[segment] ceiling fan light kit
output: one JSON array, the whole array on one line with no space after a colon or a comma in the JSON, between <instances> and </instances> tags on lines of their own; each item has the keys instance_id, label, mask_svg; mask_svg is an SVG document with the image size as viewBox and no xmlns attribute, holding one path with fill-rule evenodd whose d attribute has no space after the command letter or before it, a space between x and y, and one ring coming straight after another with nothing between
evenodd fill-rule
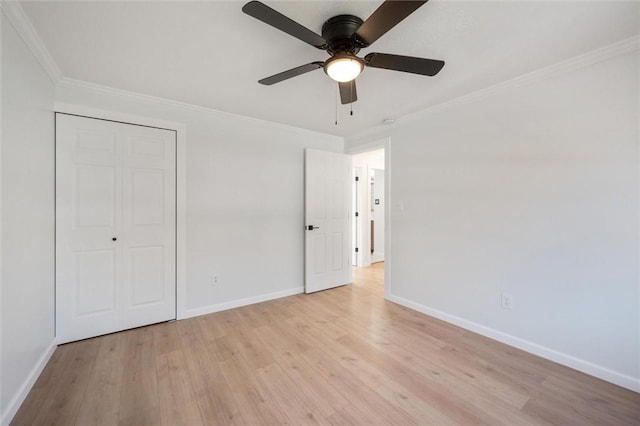
<instances>
[{"instance_id":1,"label":"ceiling fan light kit","mask_svg":"<svg viewBox=\"0 0 640 426\"><path fill-rule=\"evenodd\" d=\"M429 76L434 76L444 67L444 61L374 52L366 55L363 59L357 56L360 50L369 46L425 3L428 0L414 1L387 0L382 3L366 21L352 15L337 15L323 23L321 36L264 4L259 1L250 1L242 7L243 12L318 49L325 50L331 57L324 62L317 61L290 69L260 80L259 84L272 85L322 67L329 77L338 82L340 95L342 104L352 103L357 100L355 80L366 67L378 68Z\"/></svg>"},{"instance_id":2,"label":"ceiling fan light kit","mask_svg":"<svg viewBox=\"0 0 640 426\"><path fill-rule=\"evenodd\" d=\"M364 61L356 56L344 53L335 55L325 62L324 69L327 75L337 82L342 83L348 82L356 78L364 69Z\"/></svg>"}]
</instances>

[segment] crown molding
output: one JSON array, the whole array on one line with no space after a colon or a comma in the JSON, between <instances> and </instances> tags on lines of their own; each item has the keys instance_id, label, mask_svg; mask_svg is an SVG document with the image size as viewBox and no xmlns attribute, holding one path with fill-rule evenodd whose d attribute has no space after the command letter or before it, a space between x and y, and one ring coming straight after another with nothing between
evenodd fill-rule
<instances>
[{"instance_id":1,"label":"crown molding","mask_svg":"<svg viewBox=\"0 0 640 426\"><path fill-rule=\"evenodd\" d=\"M216 115L231 119L247 121L255 124L277 128L287 131L294 132L304 135L309 135L333 138L338 141L343 142L344 138L340 136L302 128L252 117L192 104L135 92L124 90L89 82L65 77L60 80L57 84L58 88L76 89L116 97L123 97L150 103L197 112Z\"/></svg>"},{"instance_id":2,"label":"crown molding","mask_svg":"<svg viewBox=\"0 0 640 426\"><path fill-rule=\"evenodd\" d=\"M393 129L400 125L409 123L445 109L470 103L492 96L498 93L528 85L559 75L567 73L629 53L640 49L640 35L632 37L560 62L491 86L433 106L428 108L417 111L398 118L393 125L379 125L345 138L345 145L353 144L363 139L368 140L372 137L386 135Z\"/></svg>"},{"instance_id":3,"label":"crown molding","mask_svg":"<svg viewBox=\"0 0 640 426\"><path fill-rule=\"evenodd\" d=\"M49 52L26 14L19 1L15 0L0 0L0 7L20 36L44 70L54 84L56 84L62 79L63 75L57 64Z\"/></svg>"}]
</instances>

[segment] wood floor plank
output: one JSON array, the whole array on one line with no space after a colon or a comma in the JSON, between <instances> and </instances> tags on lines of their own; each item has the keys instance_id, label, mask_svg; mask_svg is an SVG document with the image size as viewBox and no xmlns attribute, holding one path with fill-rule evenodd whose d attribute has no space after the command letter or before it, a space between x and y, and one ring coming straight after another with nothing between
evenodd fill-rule
<instances>
[{"instance_id":1,"label":"wood floor plank","mask_svg":"<svg viewBox=\"0 0 640 426\"><path fill-rule=\"evenodd\" d=\"M270 398L285 412L288 420L293 424L301 425L306 424L310 425L329 424L313 399L305 398L303 393L299 392L299 388L296 384L285 372L278 364L273 364L257 370L256 375L269 394Z\"/></svg>"},{"instance_id":2,"label":"wood floor plank","mask_svg":"<svg viewBox=\"0 0 640 426\"><path fill-rule=\"evenodd\" d=\"M229 386L223 373L222 368L218 364L214 364L214 366L203 369L190 375L194 384L194 396L198 404L203 421L207 424L242 424L242 416L236 400L228 390Z\"/></svg>"},{"instance_id":3,"label":"wood floor plank","mask_svg":"<svg viewBox=\"0 0 640 426\"><path fill-rule=\"evenodd\" d=\"M640 425L640 395L560 365L384 300L383 263L354 271L354 284L308 295L302 294L190 319L151 326L59 346L13 420L12 425L272 425L331 424L340 425L485 424Z\"/></svg>"},{"instance_id":4,"label":"wood floor plank","mask_svg":"<svg viewBox=\"0 0 640 426\"><path fill-rule=\"evenodd\" d=\"M321 330L316 328L310 327L303 328L299 327L291 327L289 328L299 333L303 339L307 339L310 347L320 347L326 355L330 357L339 364L350 371L364 383L373 388L375 388L391 379L377 368L348 347L348 345L341 344L338 339L349 335L346 330L336 339L331 338Z\"/></svg>"},{"instance_id":5,"label":"wood floor plank","mask_svg":"<svg viewBox=\"0 0 640 426\"><path fill-rule=\"evenodd\" d=\"M376 389L376 392L388 401L399 407L420 424L451 425L456 424L455 419L447 415L435 404L431 404L411 392L393 380L391 380Z\"/></svg>"},{"instance_id":6,"label":"wood floor plank","mask_svg":"<svg viewBox=\"0 0 640 426\"><path fill-rule=\"evenodd\" d=\"M449 376L440 377L441 373L436 371L431 375L421 375L379 349L351 337L343 340L345 344L349 344L355 351L366 357L399 384L428 402L436 404L449 416L453 418L460 424L496 424L500 423L498 419L485 412L482 408L474 405L457 393L447 381Z\"/></svg>"},{"instance_id":7,"label":"wood floor plank","mask_svg":"<svg viewBox=\"0 0 640 426\"><path fill-rule=\"evenodd\" d=\"M121 377L122 388L120 398L118 424L125 425L160 425L160 417L155 352L154 331L152 327L144 327L123 332L123 338L125 342L124 355L124 365Z\"/></svg>"},{"instance_id":8,"label":"wood floor plank","mask_svg":"<svg viewBox=\"0 0 640 426\"><path fill-rule=\"evenodd\" d=\"M160 419L162 425L196 425L205 424L201 416L199 406L194 393L194 389L188 370L183 367L186 365L186 358L181 350L158 354L156 364L158 388L158 400L160 411Z\"/></svg>"},{"instance_id":9,"label":"wood floor plank","mask_svg":"<svg viewBox=\"0 0 640 426\"><path fill-rule=\"evenodd\" d=\"M283 370L297 386L297 391L307 400L312 400L315 404L323 416L328 419L331 416L348 405L349 398L334 388L319 374L312 369L307 367L297 354L288 354L278 359L278 364Z\"/></svg>"},{"instance_id":10,"label":"wood floor plank","mask_svg":"<svg viewBox=\"0 0 640 426\"><path fill-rule=\"evenodd\" d=\"M274 358L258 337L258 331L254 329L249 329L245 330L240 330L231 337L230 338L238 353L242 353L243 357L252 369L256 370L274 363Z\"/></svg>"},{"instance_id":11,"label":"wood floor plank","mask_svg":"<svg viewBox=\"0 0 640 426\"><path fill-rule=\"evenodd\" d=\"M384 351L404 363L411 365L414 370L424 375L432 375L436 370L440 377L445 373L461 387L474 390L482 395L489 395L511 405L513 408L521 409L529 399L529 395L518 387L514 387L484 372L484 370L468 363L460 364L455 363L438 349L422 351L417 351L408 341L404 344L391 343L384 346Z\"/></svg>"},{"instance_id":12,"label":"wood floor plank","mask_svg":"<svg viewBox=\"0 0 640 426\"><path fill-rule=\"evenodd\" d=\"M235 340L232 335L219 337L209 344L211 352L215 355L215 359L219 362L223 362L233 358L237 356L239 349L237 345L235 344Z\"/></svg>"},{"instance_id":13,"label":"wood floor plank","mask_svg":"<svg viewBox=\"0 0 640 426\"><path fill-rule=\"evenodd\" d=\"M349 416L355 413L368 413L361 418L370 420L361 422L366 425L375 419L374 424L415 424L413 420L407 413L390 403L379 395L372 389L334 359L319 349L315 349L303 353L302 357L310 367L316 369L319 373L324 375L325 379L343 395L347 395L350 404L341 410L342 415Z\"/></svg>"},{"instance_id":14,"label":"wood floor plank","mask_svg":"<svg viewBox=\"0 0 640 426\"><path fill-rule=\"evenodd\" d=\"M229 392L233 397L243 419L249 424L288 424L287 417L283 410L272 401L267 391L259 381L256 375L256 371L249 369L242 359L241 355L227 361L219 364L221 370L227 381L228 386L225 392Z\"/></svg>"},{"instance_id":15,"label":"wood floor plank","mask_svg":"<svg viewBox=\"0 0 640 426\"><path fill-rule=\"evenodd\" d=\"M179 336L180 332L180 324L177 322L171 322L167 323L163 323L150 326L150 327L154 334L154 354L159 355L169 353L181 350L182 346Z\"/></svg>"},{"instance_id":16,"label":"wood floor plank","mask_svg":"<svg viewBox=\"0 0 640 426\"><path fill-rule=\"evenodd\" d=\"M532 393L533 402L523 411L529 413L541 410L531 409L538 406L541 400L544 401L544 405L555 409L570 404L576 412L570 417L581 418L588 423L613 424L632 424L627 420L637 414L638 406L621 404L614 398L602 398L602 394L597 389L589 388L583 386L575 387L570 382L558 379L551 374L543 383L542 389Z\"/></svg>"},{"instance_id":17,"label":"wood floor plank","mask_svg":"<svg viewBox=\"0 0 640 426\"><path fill-rule=\"evenodd\" d=\"M65 396L62 394L56 396L56 392L65 385L67 378L65 375L72 367L76 353L81 342L58 347L27 397L13 419L12 424L22 425L39 424L38 416L42 416L42 413L48 413L56 403L61 403Z\"/></svg>"},{"instance_id":18,"label":"wood floor plank","mask_svg":"<svg viewBox=\"0 0 640 426\"><path fill-rule=\"evenodd\" d=\"M73 343L63 346L64 357L59 374L55 373L51 385L47 387L42 407L32 424L75 424L88 386L101 341L97 339L91 339Z\"/></svg>"},{"instance_id":19,"label":"wood floor plank","mask_svg":"<svg viewBox=\"0 0 640 426\"><path fill-rule=\"evenodd\" d=\"M180 335L185 365L182 368L188 371L193 389L193 393L201 414L203 421L208 424L230 424L241 418L235 399L227 390L229 386L218 361L222 357L217 353L218 347L215 342L209 343L204 339L197 339L185 333Z\"/></svg>"},{"instance_id":20,"label":"wood floor plank","mask_svg":"<svg viewBox=\"0 0 640 426\"><path fill-rule=\"evenodd\" d=\"M101 337L99 349L87 388L76 422L83 425L118 424L118 419L122 382L121 380L125 363L124 356L123 333L117 333Z\"/></svg>"},{"instance_id":21,"label":"wood floor plank","mask_svg":"<svg viewBox=\"0 0 640 426\"><path fill-rule=\"evenodd\" d=\"M542 384L542 391L553 391L557 394L572 394L576 400L587 401L591 405L604 411L618 413L624 416L629 416L636 412L640 404L640 394L636 393L632 394L630 399L630 391L579 372L573 372L578 374L577 375L569 377L556 373L549 374Z\"/></svg>"}]
</instances>

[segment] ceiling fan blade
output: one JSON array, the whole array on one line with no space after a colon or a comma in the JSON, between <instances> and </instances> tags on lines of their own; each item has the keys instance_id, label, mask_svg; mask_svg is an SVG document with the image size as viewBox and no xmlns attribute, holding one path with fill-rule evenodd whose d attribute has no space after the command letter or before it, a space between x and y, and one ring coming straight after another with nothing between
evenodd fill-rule
<instances>
[{"instance_id":1,"label":"ceiling fan blade","mask_svg":"<svg viewBox=\"0 0 640 426\"><path fill-rule=\"evenodd\" d=\"M365 56L365 62L367 66L411 73L431 76L435 76L445 65L444 61L438 60L381 53L371 53Z\"/></svg>"},{"instance_id":2,"label":"ceiling fan blade","mask_svg":"<svg viewBox=\"0 0 640 426\"><path fill-rule=\"evenodd\" d=\"M348 104L357 101L357 95L355 79L347 82L342 82L338 83L339 87L340 95L342 104Z\"/></svg>"},{"instance_id":3,"label":"ceiling fan blade","mask_svg":"<svg viewBox=\"0 0 640 426\"><path fill-rule=\"evenodd\" d=\"M280 82L300 75L323 67L325 62L313 62L297 67L288 70L271 76L260 80L257 82L264 85L272 85Z\"/></svg>"},{"instance_id":4,"label":"ceiling fan blade","mask_svg":"<svg viewBox=\"0 0 640 426\"><path fill-rule=\"evenodd\" d=\"M284 32L319 49L325 49L327 44L324 38L298 23L269 7L259 1L251 1L242 6L242 11L246 14L255 18Z\"/></svg>"},{"instance_id":5,"label":"ceiling fan blade","mask_svg":"<svg viewBox=\"0 0 640 426\"><path fill-rule=\"evenodd\" d=\"M356 39L365 45L365 47L370 45L396 25L403 20L426 2L428 0L420 1L403 1L387 0L377 9L373 13L358 29L355 34Z\"/></svg>"}]
</instances>

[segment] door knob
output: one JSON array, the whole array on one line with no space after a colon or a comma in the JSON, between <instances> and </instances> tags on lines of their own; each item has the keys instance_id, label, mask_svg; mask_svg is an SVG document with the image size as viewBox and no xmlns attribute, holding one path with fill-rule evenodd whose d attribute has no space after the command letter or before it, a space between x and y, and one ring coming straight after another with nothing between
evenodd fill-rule
<instances>
[{"instance_id":1,"label":"door knob","mask_svg":"<svg viewBox=\"0 0 640 426\"><path fill-rule=\"evenodd\" d=\"M319 229L320 228L312 225L308 225L307 228L309 230Z\"/></svg>"},{"instance_id":2,"label":"door knob","mask_svg":"<svg viewBox=\"0 0 640 426\"><path fill-rule=\"evenodd\" d=\"M112 241L117 241L117 239L118 238L114 237L113 236Z\"/></svg>"}]
</instances>

